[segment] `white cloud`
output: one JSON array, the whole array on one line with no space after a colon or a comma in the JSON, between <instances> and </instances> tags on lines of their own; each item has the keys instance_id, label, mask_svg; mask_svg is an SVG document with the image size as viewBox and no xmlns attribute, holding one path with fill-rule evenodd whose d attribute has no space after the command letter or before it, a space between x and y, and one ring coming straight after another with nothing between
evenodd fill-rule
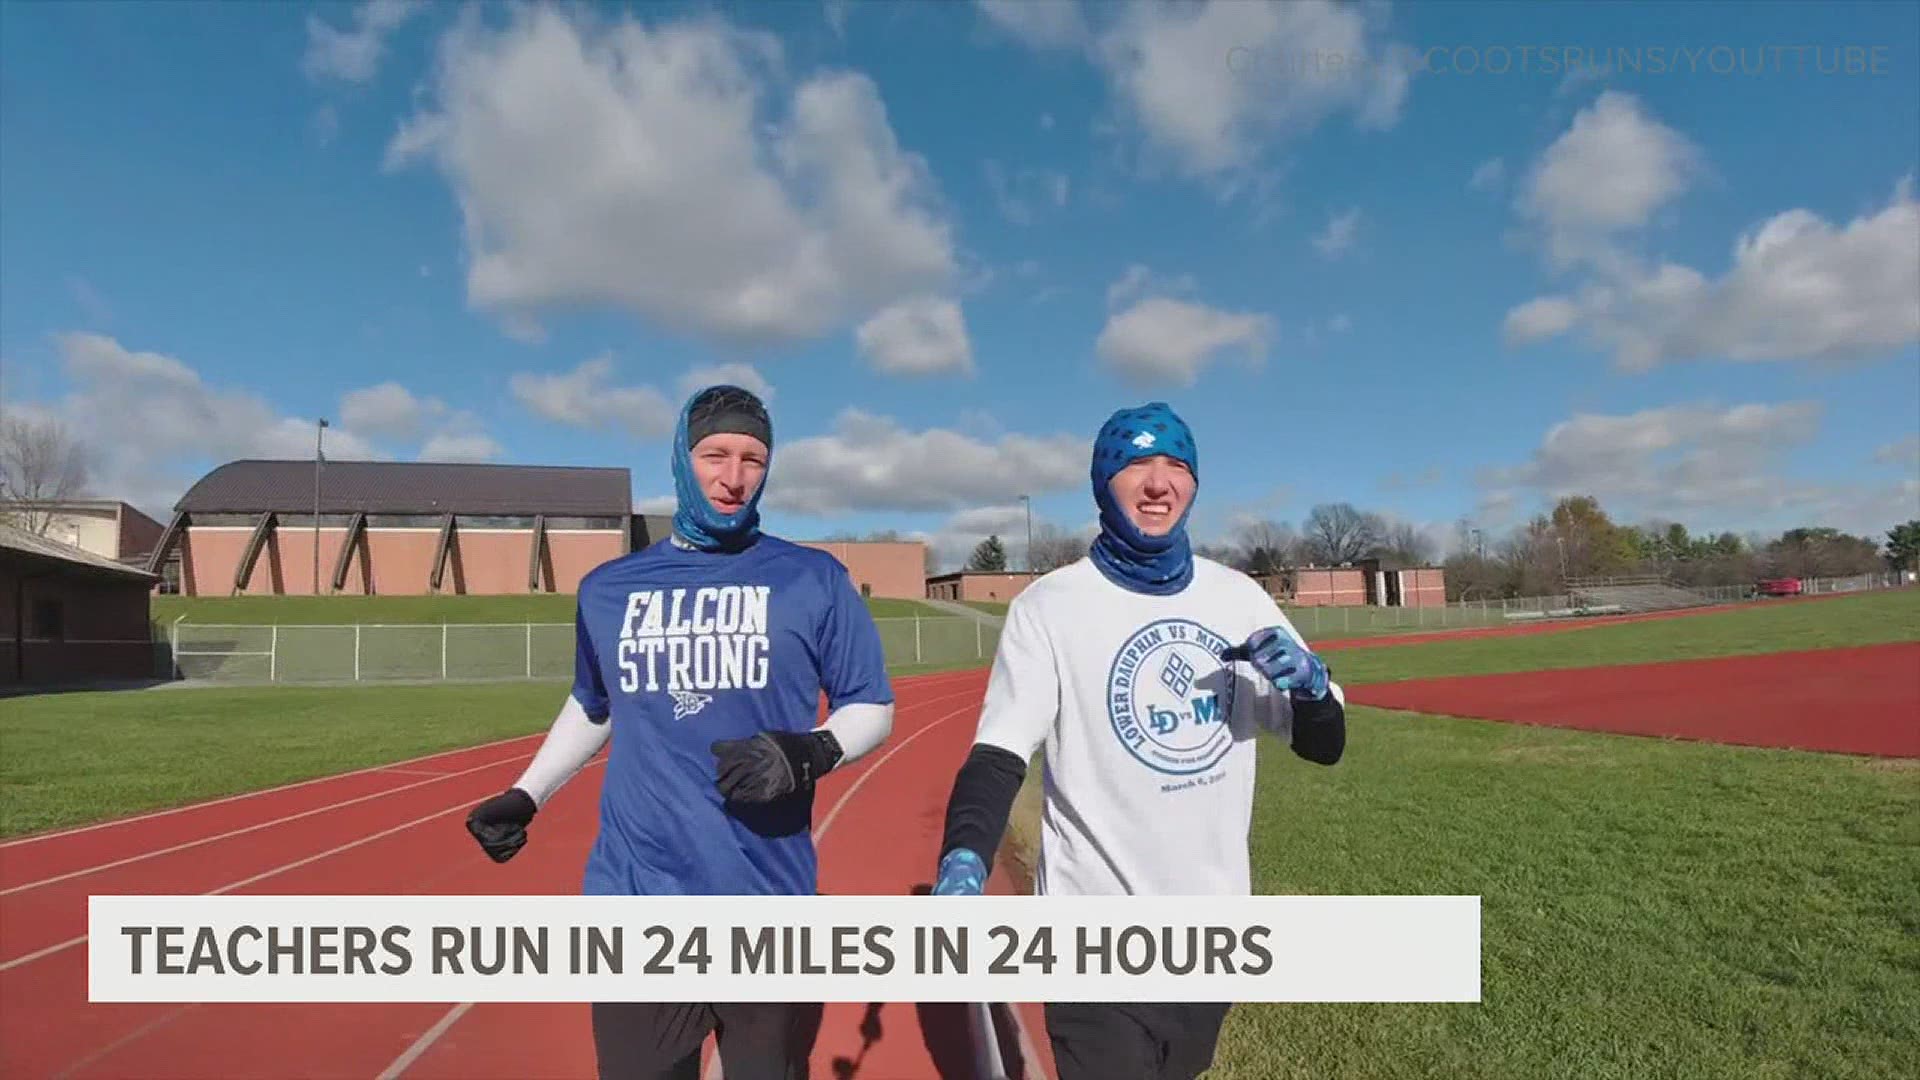
<instances>
[{"instance_id":1,"label":"white cloud","mask_svg":"<svg viewBox=\"0 0 1920 1080\"><path fill-rule=\"evenodd\" d=\"M1057 170L1022 168L1009 172L1008 168L997 160L989 159L983 165L983 171L998 208L1004 217L1014 224L1029 225L1036 221L1036 206L1065 207L1071 188L1070 177Z\"/></svg>"},{"instance_id":2,"label":"white cloud","mask_svg":"<svg viewBox=\"0 0 1920 1080\"><path fill-rule=\"evenodd\" d=\"M918 297L887 307L859 326L855 334L859 351L873 369L887 374L920 376L950 373L970 374L974 370L971 346L959 305L951 300L934 297Z\"/></svg>"},{"instance_id":3,"label":"white cloud","mask_svg":"<svg viewBox=\"0 0 1920 1080\"><path fill-rule=\"evenodd\" d=\"M1653 214L1682 193L1703 168L1700 151L1676 131L1647 114L1633 95L1609 91L1576 115L1569 128L1541 156L1526 177L1515 207L1543 233L1549 256L1559 265L1602 257L1618 232L1645 226Z\"/></svg>"},{"instance_id":4,"label":"white cloud","mask_svg":"<svg viewBox=\"0 0 1920 1080\"><path fill-rule=\"evenodd\" d=\"M1252 367L1261 363L1277 327L1272 317L1260 313L1227 311L1169 294L1193 291L1192 279L1185 277L1156 284L1147 268L1135 264L1108 289L1110 316L1095 343L1096 353L1111 369L1139 382L1167 382L1192 386L1204 368L1229 352L1240 351Z\"/></svg>"},{"instance_id":5,"label":"white cloud","mask_svg":"<svg viewBox=\"0 0 1920 1080\"><path fill-rule=\"evenodd\" d=\"M701 389L715 385L733 385L751 391L765 402L771 403L775 396L774 388L760 372L750 364L735 362L690 369L679 381L678 388L685 398Z\"/></svg>"},{"instance_id":6,"label":"white cloud","mask_svg":"<svg viewBox=\"0 0 1920 1080\"><path fill-rule=\"evenodd\" d=\"M1313 238L1312 243L1324 258L1338 258L1351 248L1355 241L1361 218L1361 211L1356 207L1345 212L1331 216L1325 229Z\"/></svg>"},{"instance_id":7,"label":"white cloud","mask_svg":"<svg viewBox=\"0 0 1920 1080\"><path fill-rule=\"evenodd\" d=\"M1395 123L1409 84L1411 56L1403 47L1382 45L1370 23L1382 13L1375 5L1341 6L1316 0L1271 3L1213 0L1199 4L1133 3L1121 9L1093 46L1093 53L1125 115L1138 125L1148 144L1187 178L1223 180L1248 173L1271 143L1308 132L1337 113L1349 112L1363 129L1382 129ZM1339 57L1339 64L1316 63L1314 57Z\"/></svg>"},{"instance_id":8,"label":"white cloud","mask_svg":"<svg viewBox=\"0 0 1920 1080\"><path fill-rule=\"evenodd\" d=\"M1076 0L977 0L978 6L988 20L1029 46L1040 49L1067 47L1084 44L1088 37L1088 28Z\"/></svg>"},{"instance_id":9,"label":"white cloud","mask_svg":"<svg viewBox=\"0 0 1920 1080\"><path fill-rule=\"evenodd\" d=\"M826 71L796 82L789 76L778 40L706 17L656 27L590 10L571 15L542 8L517 11L506 28L493 31L465 16L443 42L426 105L406 122L387 150L390 168L429 162L453 187L466 223L469 301L525 335L539 311L585 306L615 306L674 331L739 345L785 344L818 337L904 298L952 286L959 267L951 227L934 204L934 184L924 160L899 146L874 82L854 72Z\"/></svg>"},{"instance_id":10,"label":"white cloud","mask_svg":"<svg viewBox=\"0 0 1920 1080\"><path fill-rule=\"evenodd\" d=\"M1143 150L1142 171L1170 170L1183 178L1204 182L1225 197L1244 190L1266 191L1273 180L1261 170L1260 159L1274 145L1309 132L1337 114L1348 113L1362 129L1381 130L1396 123L1418 58L1407 46L1382 40L1385 7L1378 4L1342 5L1326 0L1290 0L1280 3L1215 0L1176 4L1147 0L1082 5L1072 0L975 0L985 18L1032 49L1075 53L1100 72L1108 83L1114 115L1095 122L1104 134L1138 134Z\"/></svg>"},{"instance_id":11,"label":"white cloud","mask_svg":"<svg viewBox=\"0 0 1920 1080\"><path fill-rule=\"evenodd\" d=\"M509 385L514 396L538 418L584 429L620 429L639 439L656 439L672 433L678 418L678 408L653 386L617 386L612 384L613 364L611 356L604 354L584 361L569 372L554 374L523 372L513 374Z\"/></svg>"},{"instance_id":12,"label":"white cloud","mask_svg":"<svg viewBox=\"0 0 1920 1080\"><path fill-rule=\"evenodd\" d=\"M1896 442L1886 444L1878 448L1873 458L1875 463L1893 465L1920 475L1920 436L1910 436Z\"/></svg>"},{"instance_id":13,"label":"white cloud","mask_svg":"<svg viewBox=\"0 0 1920 1080\"><path fill-rule=\"evenodd\" d=\"M865 510L952 511L1077 487L1085 484L1092 436L1007 434L986 440L939 428L911 432L891 419L850 408L837 416L832 433L794 440L778 452L767 482L766 507L814 516Z\"/></svg>"},{"instance_id":14,"label":"white cloud","mask_svg":"<svg viewBox=\"0 0 1920 1080\"><path fill-rule=\"evenodd\" d=\"M1506 317L1503 329L1505 339L1511 344L1525 344L1559 335L1575 325L1581 316L1578 304L1564 297L1540 297L1512 309Z\"/></svg>"},{"instance_id":15,"label":"white cloud","mask_svg":"<svg viewBox=\"0 0 1920 1080\"><path fill-rule=\"evenodd\" d=\"M1814 401L1773 404L1676 405L1621 415L1580 414L1553 426L1525 464L1483 472L1483 511L1499 510L1498 518L1516 509L1520 492L1533 492L1544 505L1564 495L1594 495L1616 521L1679 520L1698 531L1728 529L1743 532L1769 522L1772 527L1825 523L1853 531L1879 531L1909 516L1920 496L1920 478L1889 486L1801 480L1781 470L1798 449L1811 443L1818 433L1824 409Z\"/></svg>"},{"instance_id":16,"label":"white cloud","mask_svg":"<svg viewBox=\"0 0 1920 1080\"><path fill-rule=\"evenodd\" d=\"M1573 295L1535 299L1509 315L1509 327L1522 322L1532 331L1516 339L1529 342L1580 326L1594 344L1610 349L1621 368L1642 371L1664 363L1707 358L1747 362L1803 360L1846 363L1920 341L1920 209L1909 177L1881 210L1837 226L1802 208L1782 212L1734 242L1731 268L1716 281L1689 267L1668 263L1590 282Z\"/></svg>"},{"instance_id":17,"label":"white cloud","mask_svg":"<svg viewBox=\"0 0 1920 1080\"><path fill-rule=\"evenodd\" d=\"M308 49L303 60L303 69L309 77L318 80L330 78L353 83L366 83L374 77L384 53L387 39L422 8L419 0L370 0L355 10L352 30L337 30L316 16L308 15Z\"/></svg>"},{"instance_id":18,"label":"white cloud","mask_svg":"<svg viewBox=\"0 0 1920 1080\"><path fill-rule=\"evenodd\" d=\"M1497 189L1505 180L1505 164L1503 158L1495 157L1478 165L1469 180L1469 189L1477 191L1491 191Z\"/></svg>"},{"instance_id":19,"label":"white cloud","mask_svg":"<svg viewBox=\"0 0 1920 1080\"><path fill-rule=\"evenodd\" d=\"M500 456L502 448L498 442L483 433L460 433L444 432L434 436L425 443L419 455L421 461L456 462L486 462L494 460Z\"/></svg>"},{"instance_id":20,"label":"white cloud","mask_svg":"<svg viewBox=\"0 0 1920 1080\"><path fill-rule=\"evenodd\" d=\"M341 396L340 419L347 428L381 439L411 439L417 437L429 416L441 416L446 410L445 403L436 399L422 400L398 382L389 381L353 391Z\"/></svg>"},{"instance_id":21,"label":"white cloud","mask_svg":"<svg viewBox=\"0 0 1920 1080\"><path fill-rule=\"evenodd\" d=\"M1705 170L1701 154L1684 137L1646 114L1635 97L1610 91L1578 116L1533 169L1516 207L1535 230L1554 270L1579 269L1584 278L1564 293L1535 298L1509 311L1505 329L1510 344L1527 344L1581 329L1589 343L1612 352L1616 365L1631 372L1686 360L1851 362L1920 340L1920 212L1911 175L1902 179L1884 206L1837 225L1802 207L1781 212L1739 236L1731 245L1730 266L1718 280L1692 267L1635 256L1656 213Z\"/></svg>"},{"instance_id":22,"label":"white cloud","mask_svg":"<svg viewBox=\"0 0 1920 1080\"><path fill-rule=\"evenodd\" d=\"M101 496L123 499L164 520L184 490L210 467L239 458L311 459L315 448L316 418L284 415L262 396L244 390L208 385L188 363L164 353L131 350L112 337L91 333L64 333L55 337L71 392L58 401L24 403L24 410L63 419L90 451L92 488ZM325 431L325 450L328 458L375 460L391 458L367 434L343 424Z\"/></svg>"}]
</instances>

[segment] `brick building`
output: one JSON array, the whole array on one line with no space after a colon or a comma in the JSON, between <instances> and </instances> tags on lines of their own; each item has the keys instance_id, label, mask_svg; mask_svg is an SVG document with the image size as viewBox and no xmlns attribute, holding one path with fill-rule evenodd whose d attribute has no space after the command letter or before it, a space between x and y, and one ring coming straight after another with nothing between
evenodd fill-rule
<instances>
[{"instance_id":1,"label":"brick building","mask_svg":"<svg viewBox=\"0 0 1920 1080\"><path fill-rule=\"evenodd\" d=\"M145 679L155 674L156 660L150 625L150 598L158 577L107 556L0 521L0 684L46 684Z\"/></svg>"},{"instance_id":2,"label":"brick building","mask_svg":"<svg viewBox=\"0 0 1920 1080\"><path fill-rule=\"evenodd\" d=\"M310 460L237 460L214 469L185 492L149 560L149 571L177 562L178 591L188 595L370 595L572 593L592 568L668 536L671 517L633 513L630 472L624 468L409 462L327 461L317 470ZM920 598L924 593L924 546L919 543L805 542L836 555L865 594L878 597Z\"/></svg>"},{"instance_id":3,"label":"brick building","mask_svg":"<svg viewBox=\"0 0 1920 1080\"><path fill-rule=\"evenodd\" d=\"M1318 606L1445 606L1446 600L1444 573L1442 568L1404 566L1378 559L1369 559L1338 567L1297 567L1255 575L1256 580L1283 605L1299 607Z\"/></svg>"},{"instance_id":4,"label":"brick building","mask_svg":"<svg viewBox=\"0 0 1920 1080\"><path fill-rule=\"evenodd\" d=\"M46 526L39 534L82 550L128 565L143 566L161 538L165 528L160 523L129 504L118 500L81 498L61 500L35 505L32 515L46 518ZM10 514L12 525L28 527L20 514Z\"/></svg>"},{"instance_id":5,"label":"brick building","mask_svg":"<svg viewBox=\"0 0 1920 1080\"><path fill-rule=\"evenodd\" d=\"M1022 572L974 571L958 571L925 578L925 598L959 601L1009 602L1039 575Z\"/></svg>"}]
</instances>

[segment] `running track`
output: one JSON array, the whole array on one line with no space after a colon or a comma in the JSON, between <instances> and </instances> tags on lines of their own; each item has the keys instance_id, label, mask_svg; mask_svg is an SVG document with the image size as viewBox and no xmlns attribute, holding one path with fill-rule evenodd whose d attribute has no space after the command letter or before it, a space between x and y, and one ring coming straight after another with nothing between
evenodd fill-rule
<instances>
[{"instance_id":1,"label":"running track","mask_svg":"<svg viewBox=\"0 0 1920 1080\"><path fill-rule=\"evenodd\" d=\"M540 813L526 848L504 867L485 859L462 824L471 805L510 784L539 746L543 733L221 800L0 844L0 1074L7 1077L167 1077L540 1078L594 1077L588 1010L582 1005L151 1005L89 1004L86 999L86 898L93 894L573 894L595 831L602 758L589 765ZM814 802L823 894L899 894L929 882L951 779L970 743L987 672L975 671L896 679L899 707L888 743L822 782ZM965 1016L957 1006L828 1005L820 1012L811 1075L889 1080L971 1076ZM1002 1056L1015 1079L1051 1076L1038 1004L1027 1004L1002 1013ZM722 1075L709 1050L706 1077ZM1011 891L998 874L990 890Z\"/></svg>"}]
</instances>

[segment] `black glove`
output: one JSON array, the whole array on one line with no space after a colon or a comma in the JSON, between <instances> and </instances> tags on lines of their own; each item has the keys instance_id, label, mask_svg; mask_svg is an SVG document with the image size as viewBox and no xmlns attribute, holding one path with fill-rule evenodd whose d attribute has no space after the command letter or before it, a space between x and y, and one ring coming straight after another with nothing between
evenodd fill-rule
<instances>
[{"instance_id":1,"label":"black glove","mask_svg":"<svg viewBox=\"0 0 1920 1080\"><path fill-rule=\"evenodd\" d=\"M840 762L844 752L833 734L822 729L804 734L764 731L745 739L716 741L711 748L717 759L717 785L726 800L742 802L765 802L808 788Z\"/></svg>"},{"instance_id":2,"label":"black glove","mask_svg":"<svg viewBox=\"0 0 1920 1080\"><path fill-rule=\"evenodd\" d=\"M513 857L527 842L526 827L536 815L538 809L530 794L518 788L513 788L480 804L469 815L466 823L468 829L493 861L503 864Z\"/></svg>"}]
</instances>

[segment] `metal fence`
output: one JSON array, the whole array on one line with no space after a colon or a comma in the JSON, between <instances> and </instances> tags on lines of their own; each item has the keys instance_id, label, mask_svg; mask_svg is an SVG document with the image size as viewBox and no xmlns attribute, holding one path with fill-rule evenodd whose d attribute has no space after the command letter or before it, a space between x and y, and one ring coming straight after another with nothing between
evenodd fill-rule
<instances>
[{"instance_id":1,"label":"metal fence","mask_svg":"<svg viewBox=\"0 0 1920 1080\"><path fill-rule=\"evenodd\" d=\"M328 683L415 681L469 681L572 678L574 657L574 623L459 624L219 625L181 621L171 625L167 638L155 643L157 677L242 683ZM1595 613L1568 595L1458 602L1430 607L1325 606L1285 607L1288 617L1311 640L1378 633L1496 626ZM888 666L894 669L990 662L998 643L998 619L954 615L876 618ZM1912 583L1897 573L1802 580L1802 594L1817 595L1888 588ZM1692 588L1702 605L1759 600L1752 585Z\"/></svg>"},{"instance_id":2,"label":"metal fence","mask_svg":"<svg viewBox=\"0 0 1920 1080\"><path fill-rule=\"evenodd\" d=\"M575 628L573 623L464 624L204 624L181 621L171 625L158 666L163 677L210 681L303 683L571 679L574 670ZM889 668L899 669L990 660L999 639L996 626L964 615L875 619Z\"/></svg>"},{"instance_id":3,"label":"metal fence","mask_svg":"<svg viewBox=\"0 0 1920 1080\"><path fill-rule=\"evenodd\" d=\"M1282 606L1288 617L1308 638L1418 630L1486 627L1597 613L1571 593L1546 596L1458 601L1427 607L1331 606ZM1889 588L1912 583L1899 573L1877 573L1850 577L1801 579L1802 595L1819 595ZM1753 584L1720 586L1686 586L1685 591L1696 595L1699 606L1761 600Z\"/></svg>"}]
</instances>

